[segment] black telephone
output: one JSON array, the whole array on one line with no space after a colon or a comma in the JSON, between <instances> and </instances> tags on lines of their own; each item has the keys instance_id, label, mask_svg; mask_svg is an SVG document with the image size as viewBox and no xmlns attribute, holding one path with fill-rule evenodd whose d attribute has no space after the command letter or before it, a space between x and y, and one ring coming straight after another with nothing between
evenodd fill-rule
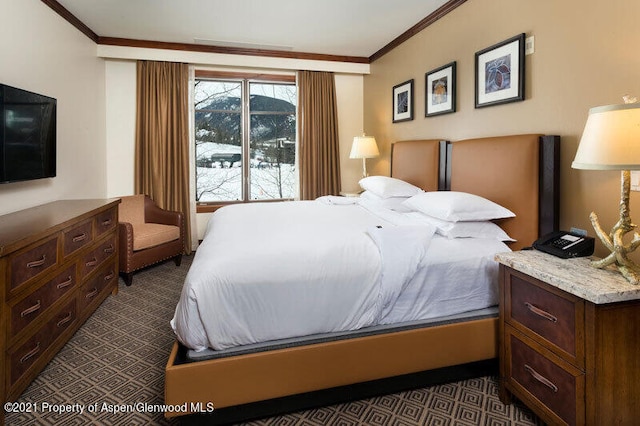
<instances>
[{"instance_id":1,"label":"black telephone","mask_svg":"<svg viewBox=\"0 0 640 426\"><path fill-rule=\"evenodd\" d=\"M535 241L532 246L538 250L563 258L581 257L593 255L595 243L594 238L565 231L557 231L548 234Z\"/></svg>"}]
</instances>

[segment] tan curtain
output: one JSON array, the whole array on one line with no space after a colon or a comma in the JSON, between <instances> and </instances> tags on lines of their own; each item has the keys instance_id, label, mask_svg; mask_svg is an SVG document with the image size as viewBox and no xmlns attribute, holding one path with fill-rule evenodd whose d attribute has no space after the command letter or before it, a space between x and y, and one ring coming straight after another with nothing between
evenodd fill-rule
<instances>
[{"instance_id":1,"label":"tan curtain","mask_svg":"<svg viewBox=\"0 0 640 426\"><path fill-rule=\"evenodd\" d=\"M187 64L149 61L137 61L137 101L136 124L135 175L135 192L149 195L161 208L183 212L186 229L185 253L190 254L191 250L189 187L189 139L188 98L189 88L188 84L189 70Z\"/></svg>"},{"instance_id":2,"label":"tan curtain","mask_svg":"<svg viewBox=\"0 0 640 426\"><path fill-rule=\"evenodd\" d=\"M300 178L300 195L303 200L313 199L325 195L339 195L340 188L339 145L335 85L333 73L325 72L300 71L298 75L299 97L299 113L300 131L299 148Z\"/></svg>"}]
</instances>

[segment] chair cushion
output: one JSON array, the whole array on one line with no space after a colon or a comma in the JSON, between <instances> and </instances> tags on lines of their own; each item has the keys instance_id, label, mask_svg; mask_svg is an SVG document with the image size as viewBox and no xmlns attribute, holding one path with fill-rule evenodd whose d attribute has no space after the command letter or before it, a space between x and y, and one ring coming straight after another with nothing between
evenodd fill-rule
<instances>
[{"instance_id":1,"label":"chair cushion","mask_svg":"<svg viewBox=\"0 0 640 426\"><path fill-rule=\"evenodd\" d=\"M176 226L151 223L132 223L133 231L133 250L136 251L152 247L175 240L180 239L180 229Z\"/></svg>"},{"instance_id":2,"label":"chair cushion","mask_svg":"<svg viewBox=\"0 0 640 426\"><path fill-rule=\"evenodd\" d=\"M127 222L133 224L141 224L145 222L144 213L144 195L142 194L137 195L121 197L121 202L118 207L119 219L120 222Z\"/></svg>"}]
</instances>

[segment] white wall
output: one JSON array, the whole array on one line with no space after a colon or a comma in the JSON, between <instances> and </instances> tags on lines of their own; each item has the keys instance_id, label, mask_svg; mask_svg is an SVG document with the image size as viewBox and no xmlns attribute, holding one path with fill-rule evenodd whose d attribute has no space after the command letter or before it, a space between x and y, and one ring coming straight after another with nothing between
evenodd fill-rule
<instances>
[{"instance_id":1,"label":"white wall","mask_svg":"<svg viewBox=\"0 0 640 426\"><path fill-rule=\"evenodd\" d=\"M106 88L107 146L109 147L106 160L107 176L107 196L112 197L133 194L134 188L134 158L135 135L136 67L135 62L129 59L108 58L106 62ZM338 114L342 184L344 190L355 190L361 172L361 161L348 159L352 138L363 132L363 74L337 73L335 76L338 105ZM197 237L201 239L210 214L197 214ZM254 58L258 63L260 58Z\"/></svg>"},{"instance_id":2,"label":"white wall","mask_svg":"<svg viewBox=\"0 0 640 426\"><path fill-rule=\"evenodd\" d=\"M106 60L106 120L107 124L106 133L106 139L108 148L106 159L107 181L107 196L112 197L134 194L135 123L136 117L136 62L124 60Z\"/></svg>"},{"instance_id":3,"label":"white wall","mask_svg":"<svg viewBox=\"0 0 640 426\"><path fill-rule=\"evenodd\" d=\"M2 1L0 5L2 20L0 27L0 82L5 84L57 98L57 174L56 178L0 185L0 214L6 213L60 199L85 198L100 198L106 195L105 95L104 60L96 56L96 44L41 2L36 0Z\"/></svg>"}]
</instances>

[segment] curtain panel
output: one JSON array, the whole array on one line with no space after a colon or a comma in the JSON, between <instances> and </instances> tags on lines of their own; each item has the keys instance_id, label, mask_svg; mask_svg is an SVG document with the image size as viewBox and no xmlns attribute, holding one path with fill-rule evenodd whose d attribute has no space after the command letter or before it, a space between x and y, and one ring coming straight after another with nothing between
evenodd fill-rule
<instances>
[{"instance_id":1,"label":"curtain panel","mask_svg":"<svg viewBox=\"0 0 640 426\"><path fill-rule=\"evenodd\" d=\"M299 104L299 116L300 128L299 133L300 198L304 200L314 199L320 196L329 195L338 195L340 191L339 147L335 83L333 73L327 72L299 71L298 76Z\"/></svg>"},{"instance_id":2,"label":"curtain panel","mask_svg":"<svg viewBox=\"0 0 640 426\"><path fill-rule=\"evenodd\" d=\"M135 192L150 196L161 208L182 212L185 219L185 254L191 254L191 237L189 183L189 104L189 69L187 64L149 61L137 61L137 99L136 122L135 173Z\"/></svg>"}]
</instances>

